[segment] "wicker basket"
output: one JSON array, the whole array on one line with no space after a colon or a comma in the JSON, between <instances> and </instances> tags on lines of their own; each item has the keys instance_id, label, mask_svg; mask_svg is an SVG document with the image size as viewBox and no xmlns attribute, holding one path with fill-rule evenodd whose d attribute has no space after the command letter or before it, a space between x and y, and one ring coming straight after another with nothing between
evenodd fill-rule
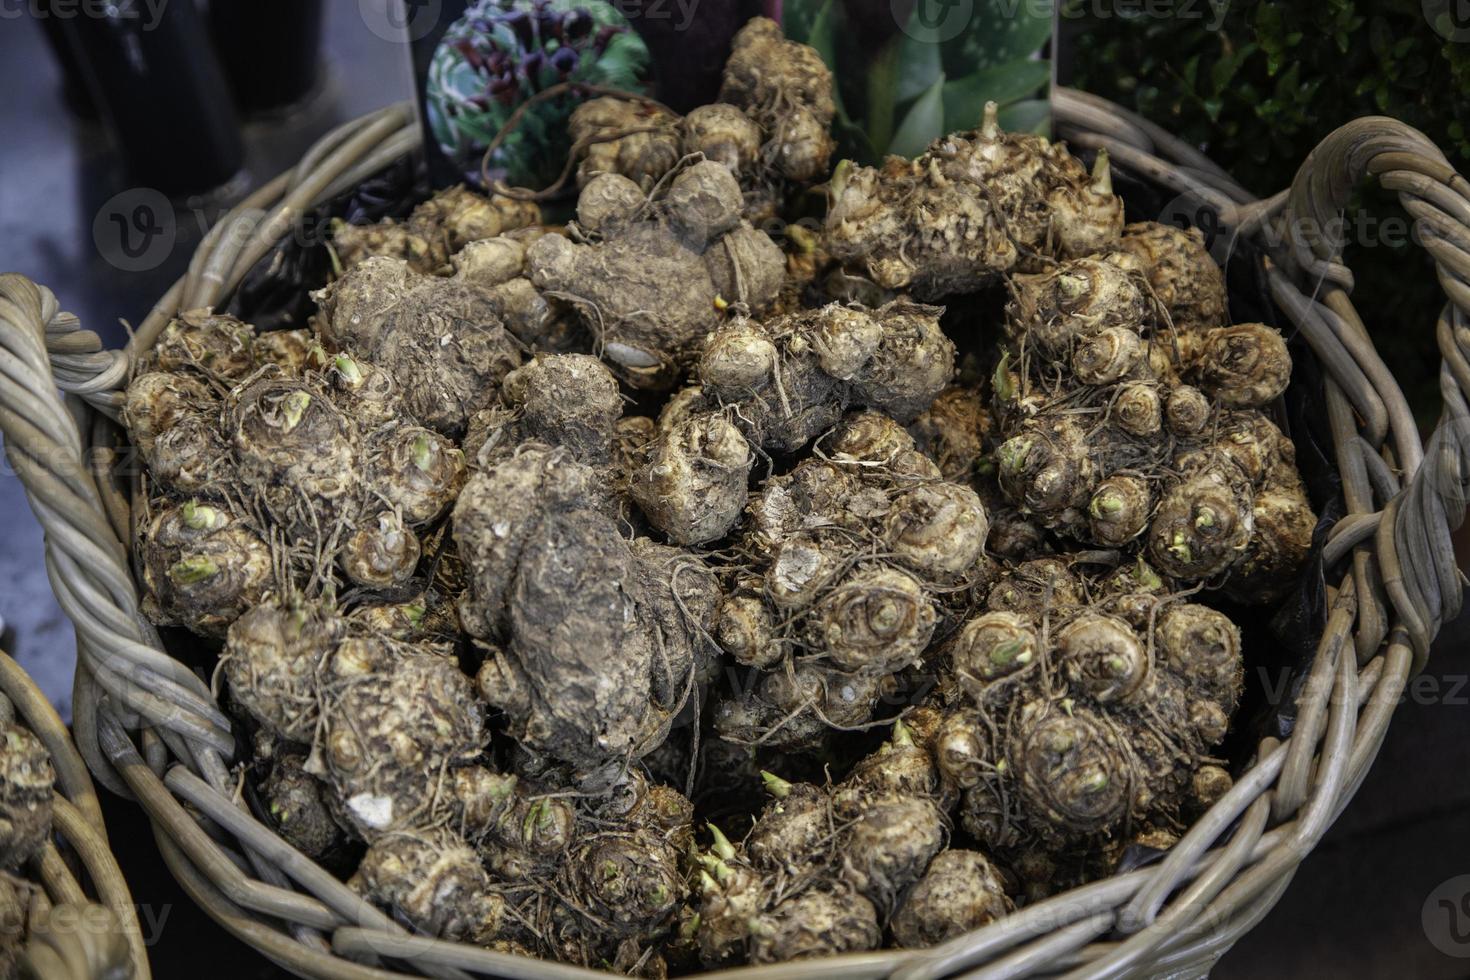
<instances>
[{"instance_id":1,"label":"wicker basket","mask_svg":"<svg viewBox=\"0 0 1470 980\"><path fill-rule=\"evenodd\" d=\"M1470 463L1470 186L1424 136L1388 118L1361 118L1330 135L1304 163L1291 190L1258 202L1195 150L1114 105L1073 92L1058 91L1053 105L1061 132L1075 147L1107 147L1117 167L1171 195L1188 195L1216 216L1221 225L1266 250L1270 297L1310 345L1325 379L1326 414L1344 498L1323 554L1328 579L1326 624L1297 702L1294 732L1286 740L1263 739L1235 785L1160 862L1067 892L931 950L882 952L732 972L762 980L790 977L892 978L1171 975L1201 975L1274 905L1303 859L1353 795L1371 765L1408 677L1421 666L1439 626L1458 613L1462 593L1449 538L1465 510ZM47 533L48 568L58 599L76 624L81 662L75 694L78 745L99 780L137 799L151 818L163 858L185 888L221 925L279 964L308 977L354 978L412 975L571 978L603 974L411 935L266 829L236 799L226 765L234 746L229 721L201 679L165 653L141 614L126 551L130 509L110 469L123 449L115 424L130 356L148 348L177 310L219 304L303 212L413 150L418 135L407 107L394 107L332 132L294 169L253 194L206 237L188 272L153 309L126 351L106 352L41 289L18 277L0 278L0 429ZM1413 217L1451 301L1438 323L1445 415L1426 455L1404 397L1377 354L1348 298L1353 281L1328 238L1318 235L1365 174L1396 192Z\"/></svg>"},{"instance_id":2,"label":"wicker basket","mask_svg":"<svg viewBox=\"0 0 1470 980\"><path fill-rule=\"evenodd\" d=\"M16 722L34 733L46 748L57 776L53 807L53 838L20 872L41 887L29 913L29 933L21 962L29 974L49 980L144 980L150 976L146 952L133 900L109 846L95 787L65 725L45 696L15 660L0 650L0 726ZM94 897L90 897L83 883L89 883Z\"/></svg>"}]
</instances>

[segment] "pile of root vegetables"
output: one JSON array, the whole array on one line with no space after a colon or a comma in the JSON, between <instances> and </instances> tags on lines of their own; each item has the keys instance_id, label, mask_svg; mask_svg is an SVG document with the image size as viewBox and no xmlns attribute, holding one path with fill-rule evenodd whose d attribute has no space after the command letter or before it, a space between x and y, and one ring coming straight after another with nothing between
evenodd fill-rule
<instances>
[{"instance_id":1,"label":"pile of root vegetables","mask_svg":"<svg viewBox=\"0 0 1470 980\"><path fill-rule=\"evenodd\" d=\"M980 127L874 169L831 160L832 80L816 55L758 19L738 35L719 102L681 117L645 100L601 96L576 109L576 218L552 228L524 193L441 192L402 221L335 230L339 274L321 288L310 327L266 333L207 309L180 315L136 368L124 415L146 466L134 551L152 619L218 641L220 694L237 713L248 802L285 839L419 932L522 954L649 976L943 941L1113 868L1132 844L1163 849L1232 784L1219 750L1242 690L1241 633L1226 608L1272 604L1294 586L1316 524L1287 439L1270 415L1292 372L1286 346L1271 326L1229 323L1223 279L1197 234L1153 223L1126 225L1102 155L1090 171L1061 144L999 129L991 106Z\"/></svg>"}]
</instances>

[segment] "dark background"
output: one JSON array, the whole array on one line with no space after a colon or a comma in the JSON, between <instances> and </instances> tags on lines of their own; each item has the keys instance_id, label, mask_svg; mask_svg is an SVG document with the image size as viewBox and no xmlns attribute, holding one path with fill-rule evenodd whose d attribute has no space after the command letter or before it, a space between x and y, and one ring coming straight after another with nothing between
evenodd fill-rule
<instances>
[{"instance_id":1,"label":"dark background","mask_svg":"<svg viewBox=\"0 0 1470 980\"><path fill-rule=\"evenodd\" d=\"M1470 941L1454 947L1443 912L1430 900L1437 886L1470 870L1470 691L1465 643L1470 621L1464 618L1444 630L1427 670L1397 714L1384 749L1358 797L1299 872L1281 904L1216 968L1216 977L1462 977L1470 975L1470 959L1445 955L1431 939L1470 958ZM66 307L115 345L183 270L199 234L199 220L211 221L223 208L198 199L176 204L177 239L157 269L126 273L107 261L116 244L94 238L93 221L103 204L125 188L100 127L76 119L62 100L60 76L36 23L8 15L0 27L0 271L18 271L53 289ZM328 0L324 36L325 77L315 94L294 112L246 122L246 182L253 184L291 166L315 137L334 124L409 95L406 53L374 33L355 0ZM111 798L106 805L115 848L142 910L145 933L154 931L154 969L159 977L197 976L204 967L217 978L274 976L278 971L202 918L162 870L150 833L135 807ZM0 470L0 616L13 631L18 659L64 707L73 659L71 629L50 596L41 561L41 538L13 473ZM1416 322L1402 327L1427 334L1432 325Z\"/></svg>"},{"instance_id":2,"label":"dark background","mask_svg":"<svg viewBox=\"0 0 1470 980\"><path fill-rule=\"evenodd\" d=\"M1065 0L1059 28L1067 57L1058 63L1060 80L1130 106L1183 140L1201 145L1245 187L1263 198L1289 185L1300 163L1322 138L1348 118L1371 114L1391 116L1424 132L1463 173L1470 158L1470 26L1454 0L1337 0L1324 4L1247 0L1211 5L1199 0L1153 0L1145 5L1124 0ZM1344 261L1356 274L1354 298L1382 357L1399 382L1422 426L1432 425L1439 409L1437 350L1431 330L1405 330L1406 325L1433 321L1443 302L1428 255L1405 235L1411 220L1393 194L1368 181L1355 190L1344 216Z\"/></svg>"}]
</instances>

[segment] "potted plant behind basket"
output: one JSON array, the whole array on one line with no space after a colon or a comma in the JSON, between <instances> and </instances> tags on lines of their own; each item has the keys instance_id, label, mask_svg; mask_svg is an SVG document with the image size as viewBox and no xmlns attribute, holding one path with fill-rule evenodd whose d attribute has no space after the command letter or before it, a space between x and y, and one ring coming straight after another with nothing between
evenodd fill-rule
<instances>
[{"instance_id":1,"label":"potted plant behind basket","mask_svg":"<svg viewBox=\"0 0 1470 980\"><path fill-rule=\"evenodd\" d=\"M1049 127L1046 92L1052 68L1045 52L1052 35L1052 15L1042 4L979 5L939 3L934 0L875 4L852 0L786 0L780 16L788 38L813 46L838 79L836 131L842 156L873 164L889 153L914 157L939 136L978 127L983 106L994 101L1000 108L999 124L1006 130L1045 132Z\"/></svg>"}]
</instances>

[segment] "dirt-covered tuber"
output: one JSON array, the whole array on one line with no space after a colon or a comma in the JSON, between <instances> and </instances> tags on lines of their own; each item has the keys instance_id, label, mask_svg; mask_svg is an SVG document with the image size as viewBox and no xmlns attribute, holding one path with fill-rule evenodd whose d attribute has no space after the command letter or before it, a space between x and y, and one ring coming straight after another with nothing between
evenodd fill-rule
<instances>
[{"instance_id":1,"label":"dirt-covered tuber","mask_svg":"<svg viewBox=\"0 0 1470 980\"><path fill-rule=\"evenodd\" d=\"M733 304L758 313L774 302L784 275L784 258L775 243L741 219L742 197L738 183L726 168L709 161L689 165L670 180L666 188L650 200L627 176L602 174L584 187L578 205L579 225L589 240L579 242L561 234L548 234L531 245L526 258L531 281L546 294L571 305L591 333L599 351L629 381L639 387L667 387L675 372L685 366L694 345L724 318L724 310Z\"/></svg>"},{"instance_id":2,"label":"dirt-covered tuber","mask_svg":"<svg viewBox=\"0 0 1470 980\"><path fill-rule=\"evenodd\" d=\"M1061 145L1030 134L1003 132L996 121L996 106L988 104L980 130L941 138L914 161L891 157L880 167L839 166L829 185L831 197L824 243L831 255L886 289L908 289L924 301L976 292L1015 271L1034 270L1046 260L1094 254L1117 240L1123 228L1123 203L1113 195L1107 157L1101 155L1092 175Z\"/></svg>"},{"instance_id":3,"label":"dirt-covered tuber","mask_svg":"<svg viewBox=\"0 0 1470 980\"><path fill-rule=\"evenodd\" d=\"M1158 576L1143 564L1092 584L1093 599L1082 598L1074 587L1048 587L1040 603L1018 603L1009 572L991 591L988 611L968 620L950 646L950 660L961 696L953 696L935 741L938 767L965 792L961 814L967 830L984 846L1012 855L1033 847L1053 854L1109 839L1142 820L1170 826L1199 806L1190 788L1198 771L1224 776L1208 755L1225 733L1220 721L1232 713L1243 683L1239 630L1225 615L1166 593Z\"/></svg>"},{"instance_id":4,"label":"dirt-covered tuber","mask_svg":"<svg viewBox=\"0 0 1470 980\"><path fill-rule=\"evenodd\" d=\"M7 723L0 731L0 874L13 870L31 859L51 838L55 775L50 756L44 744L34 734L14 723Z\"/></svg>"},{"instance_id":5,"label":"dirt-covered tuber","mask_svg":"<svg viewBox=\"0 0 1470 980\"><path fill-rule=\"evenodd\" d=\"M959 849L946 849L935 856L923 878L910 891L891 921L892 932L899 945L910 948L934 946L962 934L977 929L1010 913L1014 907L1005 890L1003 879L994 864L981 852Z\"/></svg>"},{"instance_id":6,"label":"dirt-covered tuber","mask_svg":"<svg viewBox=\"0 0 1470 980\"><path fill-rule=\"evenodd\" d=\"M762 128L765 138L760 152L765 163L786 179L801 182L815 181L825 174L835 144L829 131L835 114L832 75L814 48L785 39L779 25L769 18L757 17L749 21L734 38L724 73L720 100L743 109Z\"/></svg>"},{"instance_id":7,"label":"dirt-covered tuber","mask_svg":"<svg viewBox=\"0 0 1470 980\"><path fill-rule=\"evenodd\" d=\"M1295 469L1293 446L1261 410L1283 392L1290 377L1290 356L1279 332L1262 324L1213 325L1182 330L1171 323L1157 294L1126 251L1062 262L1047 272L1012 277L1006 327L1024 368L1014 372L1005 361L997 373L997 477L1007 500L1051 530L1080 543L1147 553L1157 570L1184 585L1206 583L1258 602L1270 601L1287 588L1309 549L1315 519ZM1159 242L1194 239L1159 231ZM1257 509L1278 519L1257 526Z\"/></svg>"},{"instance_id":8,"label":"dirt-covered tuber","mask_svg":"<svg viewBox=\"0 0 1470 980\"><path fill-rule=\"evenodd\" d=\"M517 737L530 749L586 768L647 753L662 742L675 715L684 706L708 655L706 631L717 594L717 584L700 559L640 538L629 543L620 530L598 472L574 459L570 452L527 443L518 453L482 470L467 484L454 513L454 537L468 566L472 586L461 612L471 634L496 646L477 677L481 695L504 711Z\"/></svg>"},{"instance_id":9,"label":"dirt-covered tuber","mask_svg":"<svg viewBox=\"0 0 1470 980\"><path fill-rule=\"evenodd\" d=\"M160 508L139 526L136 542L145 589L144 610L156 624L178 624L207 635L222 636L234 620L267 597L277 586L271 548L257 531L255 523L223 500L187 499L180 503L161 502Z\"/></svg>"},{"instance_id":10,"label":"dirt-covered tuber","mask_svg":"<svg viewBox=\"0 0 1470 980\"><path fill-rule=\"evenodd\" d=\"M442 191L419 205L405 221L384 220L374 224L354 225L337 222L332 227L332 244L335 255L343 269L351 269L373 256L401 260L416 272L427 274L443 273L451 257L470 243L491 238L537 223L540 219L539 209L531 203L500 195L483 196L460 185Z\"/></svg>"},{"instance_id":11,"label":"dirt-covered tuber","mask_svg":"<svg viewBox=\"0 0 1470 980\"><path fill-rule=\"evenodd\" d=\"M743 491L758 450L783 453L799 450L833 426L849 406L879 409L903 423L923 412L951 379L954 368L954 346L938 328L938 309L899 301L873 311L834 304L761 322L738 318L706 339L696 370L701 384L677 396L661 420L660 432L648 451L648 463L635 478L630 492L652 524L677 544L704 544L726 535L737 521Z\"/></svg>"},{"instance_id":12,"label":"dirt-covered tuber","mask_svg":"<svg viewBox=\"0 0 1470 980\"><path fill-rule=\"evenodd\" d=\"M398 831L380 836L367 851L349 884L369 900L395 913L428 936L487 945L499 935L505 901L491 891L491 881L474 850L449 829L441 828L422 831Z\"/></svg>"},{"instance_id":13,"label":"dirt-covered tuber","mask_svg":"<svg viewBox=\"0 0 1470 980\"><path fill-rule=\"evenodd\" d=\"M271 764L269 774L261 784L260 793L265 811L277 832L295 848L310 857L320 859L343 841L343 833L332 814L327 791L321 782L305 770L303 755L282 753Z\"/></svg>"},{"instance_id":14,"label":"dirt-covered tuber","mask_svg":"<svg viewBox=\"0 0 1470 980\"><path fill-rule=\"evenodd\" d=\"M460 279L445 279L417 273L400 260L375 256L361 263L317 295L322 310L318 325L322 340L330 350L344 350L364 358L393 375L406 413L420 424L449 433L461 431L472 413L492 402L500 380L522 361L522 348L500 317L502 307L486 288Z\"/></svg>"}]
</instances>

